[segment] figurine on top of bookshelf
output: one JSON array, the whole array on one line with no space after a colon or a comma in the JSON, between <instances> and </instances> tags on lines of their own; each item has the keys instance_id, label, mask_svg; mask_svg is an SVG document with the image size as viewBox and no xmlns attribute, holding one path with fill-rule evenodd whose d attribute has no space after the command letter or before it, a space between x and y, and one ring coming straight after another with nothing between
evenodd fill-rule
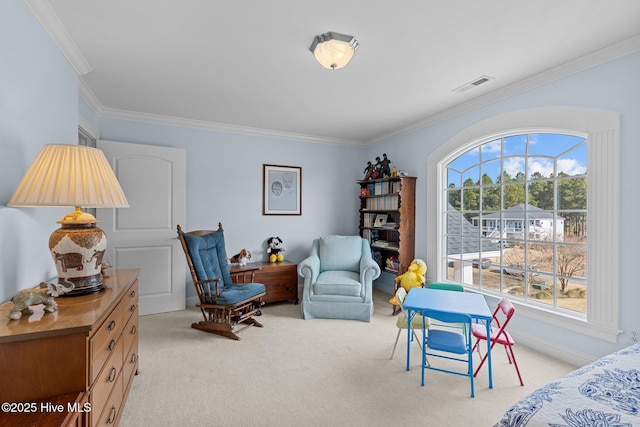
<instances>
[{"instance_id":1,"label":"figurine on top of bookshelf","mask_svg":"<svg viewBox=\"0 0 640 427\"><path fill-rule=\"evenodd\" d=\"M368 160L366 168L364 169L365 177L364 175L364 180L368 180L373 179L372 176L375 170L375 167L370 160L369 162Z\"/></svg>"},{"instance_id":2,"label":"figurine on top of bookshelf","mask_svg":"<svg viewBox=\"0 0 640 427\"><path fill-rule=\"evenodd\" d=\"M372 174L372 178L375 179L380 178L383 176L381 175L382 169L381 160L379 156L378 155L375 159L374 170Z\"/></svg>"},{"instance_id":3,"label":"figurine on top of bookshelf","mask_svg":"<svg viewBox=\"0 0 640 427\"><path fill-rule=\"evenodd\" d=\"M391 162L387 157L387 156L386 152L385 154L384 152L382 161L379 162L380 166L380 176L386 178L391 176L391 170L390 166Z\"/></svg>"},{"instance_id":4,"label":"figurine on top of bookshelf","mask_svg":"<svg viewBox=\"0 0 640 427\"><path fill-rule=\"evenodd\" d=\"M365 175L363 180L369 180L381 178L397 177L397 171L388 157L386 153L384 153L381 160L380 156L376 156L375 163L368 161L367 165L363 171Z\"/></svg>"}]
</instances>

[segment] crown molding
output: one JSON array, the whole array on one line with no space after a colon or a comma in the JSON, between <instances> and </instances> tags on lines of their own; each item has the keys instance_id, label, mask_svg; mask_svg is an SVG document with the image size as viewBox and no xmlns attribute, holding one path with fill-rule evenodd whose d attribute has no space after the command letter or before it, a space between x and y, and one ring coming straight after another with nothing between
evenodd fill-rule
<instances>
[{"instance_id":1,"label":"crown molding","mask_svg":"<svg viewBox=\"0 0 640 427\"><path fill-rule=\"evenodd\" d=\"M79 76L84 75L92 71L92 69L71 37L50 4L48 0L24 0L24 2L41 25L50 36L53 41L60 50Z\"/></svg>"},{"instance_id":2,"label":"crown molding","mask_svg":"<svg viewBox=\"0 0 640 427\"><path fill-rule=\"evenodd\" d=\"M381 144L406 134L458 116L518 94L610 61L635 52L640 51L640 34L565 63L501 88L482 95L468 101L432 115L401 129L370 139L365 144L369 146Z\"/></svg>"},{"instance_id":3,"label":"crown molding","mask_svg":"<svg viewBox=\"0 0 640 427\"><path fill-rule=\"evenodd\" d=\"M78 80L78 91L81 98L86 102L96 115L101 116L104 109L101 103L95 94L81 77Z\"/></svg>"},{"instance_id":4,"label":"crown molding","mask_svg":"<svg viewBox=\"0 0 640 427\"><path fill-rule=\"evenodd\" d=\"M365 143L361 141L285 132L226 124L207 121L180 118L169 116L135 112L104 107L98 98L81 77L78 81L78 86L79 94L98 117L156 124L161 125L170 125L174 126L239 134L261 136L274 138L287 139L317 143L329 144L347 146L359 148L365 147Z\"/></svg>"},{"instance_id":5,"label":"crown molding","mask_svg":"<svg viewBox=\"0 0 640 427\"><path fill-rule=\"evenodd\" d=\"M83 88L80 94L98 116L102 118L107 118L130 121L207 130L246 135L254 135L264 137L294 140L354 147L359 148L365 147L364 142L360 141L286 132L227 124L207 121L181 118L122 110L116 109L106 108L101 105L93 93L84 83L78 87Z\"/></svg>"},{"instance_id":6,"label":"crown molding","mask_svg":"<svg viewBox=\"0 0 640 427\"><path fill-rule=\"evenodd\" d=\"M78 127L82 129L86 134L97 140L100 139L100 135L98 130L93 127L86 119L80 116L78 119Z\"/></svg>"},{"instance_id":7,"label":"crown molding","mask_svg":"<svg viewBox=\"0 0 640 427\"><path fill-rule=\"evenodd\" d=\"M143 113L104 107L98 98L81 77L78 81L79 95L88 105L99 118L107 118L155 124L224 132L229 133L295 140L360 148L365 147L365 143L361 141L285 132L226 124L214 122Z\"/></svg>"}]
</instances>

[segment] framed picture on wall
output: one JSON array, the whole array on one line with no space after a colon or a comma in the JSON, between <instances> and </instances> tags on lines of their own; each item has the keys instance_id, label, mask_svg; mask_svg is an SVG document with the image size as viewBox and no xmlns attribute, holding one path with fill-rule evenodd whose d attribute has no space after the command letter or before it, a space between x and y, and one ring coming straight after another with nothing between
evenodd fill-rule
<instances>
[{"instance_id":1,"label":"framed picture on wall","mask_svg":"<svg viewBox=\"0 0 640 427\"><path fill-rule=\"evenodd\" d=\"M263 215L301 215L301 167L274 165L263 164Z\"/></svg>"}]
</instances>

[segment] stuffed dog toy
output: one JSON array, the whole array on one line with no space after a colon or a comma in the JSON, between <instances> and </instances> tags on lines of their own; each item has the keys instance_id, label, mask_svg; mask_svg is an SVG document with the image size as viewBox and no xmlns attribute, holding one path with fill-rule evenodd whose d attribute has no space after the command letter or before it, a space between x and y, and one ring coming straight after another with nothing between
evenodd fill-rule
<instances>
[{"instance_id":1,"label":"stuffed dog toy","mask_svg":"<svg viewBox=\"0 0 640 427\"><path fill-rule=\"evenodd\" d=\"M240 252L232 257L231 256L230 262L232 263L236 263L241 266L247 265L245 264L252 259L252 255L250 251L248 249L244 248L240 251Z\"/></svg>"}]
</instances>

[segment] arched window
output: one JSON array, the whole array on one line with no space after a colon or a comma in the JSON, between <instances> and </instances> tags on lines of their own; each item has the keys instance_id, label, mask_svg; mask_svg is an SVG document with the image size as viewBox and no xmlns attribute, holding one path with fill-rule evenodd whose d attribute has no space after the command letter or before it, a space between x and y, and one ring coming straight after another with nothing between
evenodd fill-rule
<instances>
[{"instance_id":1,"label":"arched window","mask_svg":"<svg viewBox=\"0 0 640 427\"><path fill-rule=\"evenodd\" d=\"M507 296L520 306L519 312L529 317L613 342L619 333L619 210L620 114L599 110L569 107L550 107L515 111L478 122L449 139L429 155L427 169L427 243L430 280L461 282L471 289L494 297Z\"/></svg>"},{"instance_id":2,"label":"arched window","mask_svg":"<svg viewBox=\"0 0 640 427\"><path fill-rule=\"evenodd\" d=\"M587 262L587 136L552 133L525 133L519 132L476 142L463 153L443 162L443 171L447 183L443 197L447 202L445 210L444 251L447 263L446 278L473 287L534 304L543 304L556 309L569 310L569 314L584 315L587 311L588 284L586 280Z\"/></svg>"}]
</instances>

